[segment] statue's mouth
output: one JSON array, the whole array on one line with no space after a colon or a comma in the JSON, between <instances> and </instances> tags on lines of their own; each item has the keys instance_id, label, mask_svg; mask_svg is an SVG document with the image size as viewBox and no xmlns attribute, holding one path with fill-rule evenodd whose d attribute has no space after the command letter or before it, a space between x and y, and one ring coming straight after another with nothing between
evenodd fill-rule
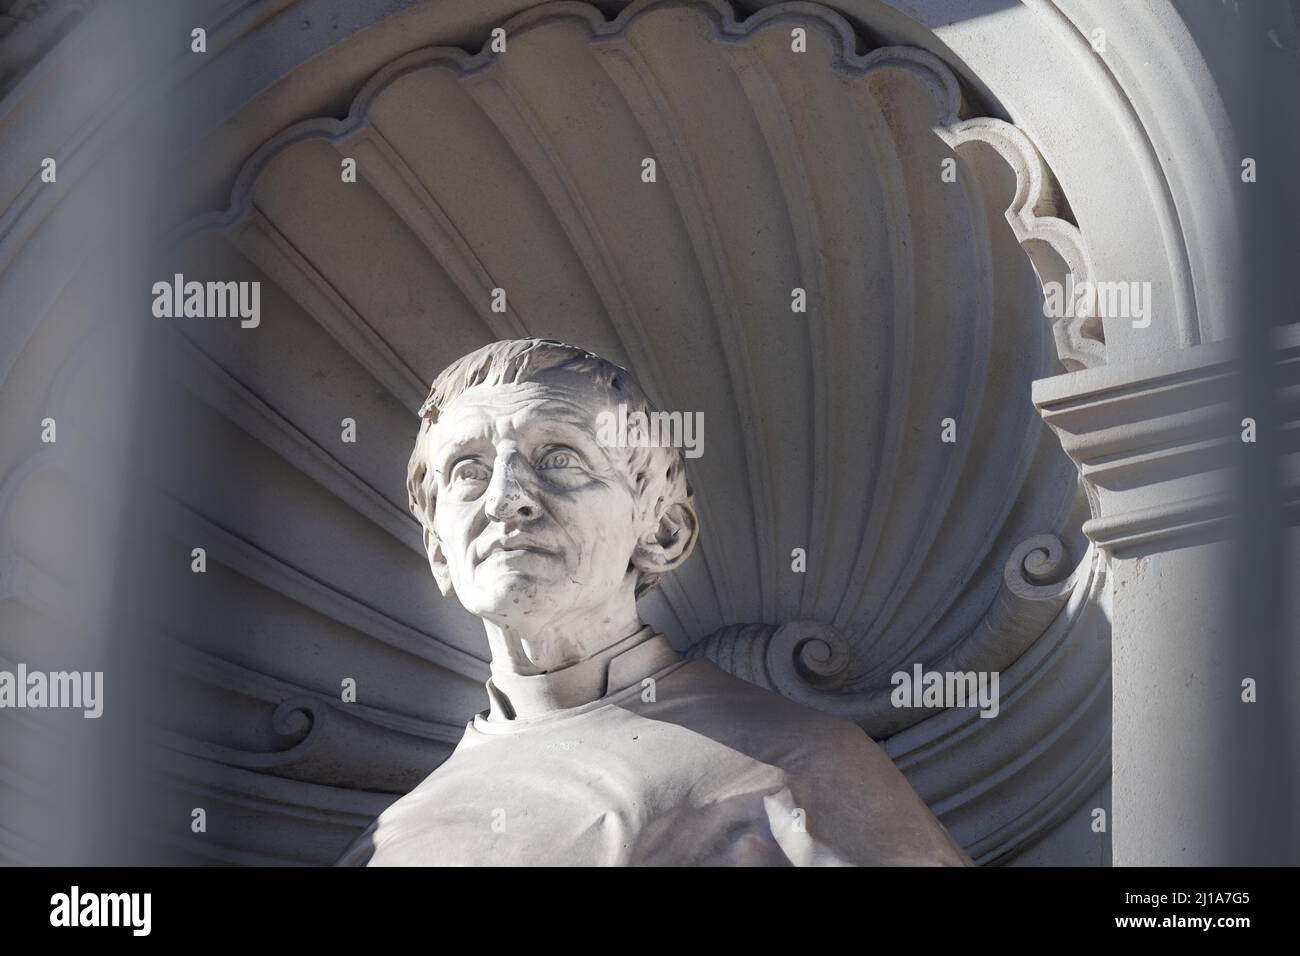
<instances>
[{"instance_id":1,"label":"statue's mouth","mask_svg":"<svg viewBox=\"0 0 1300 956\"><path fill-rule=\"evenodd\" d=\"M480 548L479 564L494 555L500 555L504 557L519 556L530 554L554 556L554 552L540 546L531 539L520 537L495 540L484 548Z\"/></svg>"}]
</instances>

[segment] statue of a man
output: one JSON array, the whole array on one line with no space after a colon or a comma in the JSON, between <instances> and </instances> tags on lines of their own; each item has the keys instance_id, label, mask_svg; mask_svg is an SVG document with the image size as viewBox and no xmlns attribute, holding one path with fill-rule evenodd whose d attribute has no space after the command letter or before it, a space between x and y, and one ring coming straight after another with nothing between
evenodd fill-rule
<instances>
[{"instance_id":1,"label":"statue of a man","mask_svg":"<svg viewBox=\"0 0 1300 956\"><path fill-rule=\"evenodd\" d=\"M654 410L627 371L581 349L543 339L495 342L451 364L433 383L408 471L408 489L438 587L484 621L491 657L488 709L473 718L451 757L382 814L339 860L341 865L692 864L970 864L969 859L882 751L860 728L733 677L706 659L686 659L639 618L636 600L689 557L700 530L679 448L610 445L601 414Z\"/></svg>"}]
</instances>

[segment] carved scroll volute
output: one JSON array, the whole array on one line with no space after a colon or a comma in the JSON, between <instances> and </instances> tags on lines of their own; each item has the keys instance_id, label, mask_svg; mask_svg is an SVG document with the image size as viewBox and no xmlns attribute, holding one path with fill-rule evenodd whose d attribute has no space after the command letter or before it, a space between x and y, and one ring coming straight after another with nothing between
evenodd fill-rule
<instances>
[{"instance_id":1,"label":"carved scroll volute","mask_svg":"<svg viewBox=\"0 0 1300 956\"><path fill-rule=\"evenodd\" d=\"M876 737L886 736L919 722L939 711L920 708L899 710L891 701L891 683L854 688L844 686L854 657L852 644L830 624L800 619L779 626L756 624L733 625L713 633L691 648L691 656L708 658L729 672L811 706L852 720ZM1058 618L1072 595L1091 580L1095 555L1091 549L1076 563L1060 538L1053 534L1033 536L1015 547L1005 563L1002 584L983 618L969 634L939 659L923 662L927 671L1001 671L1012 665ZM898 661L897 668L908 669L916 662Z\"/></svg>"},{"instance_id":2,"label":"carved scroll volute","mask_svg":"<svg viewBox=\"0 0 1300 956\"><path fill-rule=\"evenodd\" d=\"M773 632L767 642L766 653L767 670L777 688L783 693L796 699L804 690L811 688L821 691L833 691L844 683L853 653L844 636L831 626L815 621L799 620L782 625Z\"/></svg>"}]
</instances>

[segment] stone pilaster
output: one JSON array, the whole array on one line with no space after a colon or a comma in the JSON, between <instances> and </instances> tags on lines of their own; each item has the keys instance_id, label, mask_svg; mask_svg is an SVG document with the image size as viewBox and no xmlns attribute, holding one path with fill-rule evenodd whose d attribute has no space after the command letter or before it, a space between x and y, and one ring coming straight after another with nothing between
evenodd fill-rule
<instances>
[{"instance_id":1,"label":"stone pilaster","mask_svg":"<svg viewBox=\"0 0 1300 956\"><path fill-rule=\"evenodd\" d=\"M1286 403L1300 367L1300 326L1289 326L1277 337L1270 362L1250 363L1226 343L1207 344L1035 382L1033 400L1080 471L1093 513L1083 530L1109 558L1113 607L1113 844L1115 865L1215 865L1295 862L1293 823L1294 707L1298 683L1287 635L1269 625L1269 609L1250 606L1271 591L1248 586L1250 575L1266 574L1295 532L1287 527L1285 502L1296 499L1296 472L1286 453L1294 433L1295 402ZM1243 405L1245 375L1271 375L1280 401L1263 410ZM1251 518L1263 506L1275 517L1268 528ZM1244 685L1254 681L1254 702Z\"/></svg>"}]
</instances>

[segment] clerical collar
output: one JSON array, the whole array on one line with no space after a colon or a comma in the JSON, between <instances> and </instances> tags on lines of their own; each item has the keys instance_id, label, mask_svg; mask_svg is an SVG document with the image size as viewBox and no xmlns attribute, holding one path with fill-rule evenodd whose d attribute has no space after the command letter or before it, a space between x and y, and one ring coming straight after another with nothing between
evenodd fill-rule
<instances>
[{"instance_id":1,"label":"clerical collar","mask_svg":"<svg viewBox=\"0 0 1300 956\"><path fill-rule=\"evenodd\" d=\"M490 703L488 721L495 722L532 718L552 712L581 706L626 689L681 657L664 636L646 626L585 660L542 674L522 676L495 666L486 685Z\"/></svg>"}]
</instances>

